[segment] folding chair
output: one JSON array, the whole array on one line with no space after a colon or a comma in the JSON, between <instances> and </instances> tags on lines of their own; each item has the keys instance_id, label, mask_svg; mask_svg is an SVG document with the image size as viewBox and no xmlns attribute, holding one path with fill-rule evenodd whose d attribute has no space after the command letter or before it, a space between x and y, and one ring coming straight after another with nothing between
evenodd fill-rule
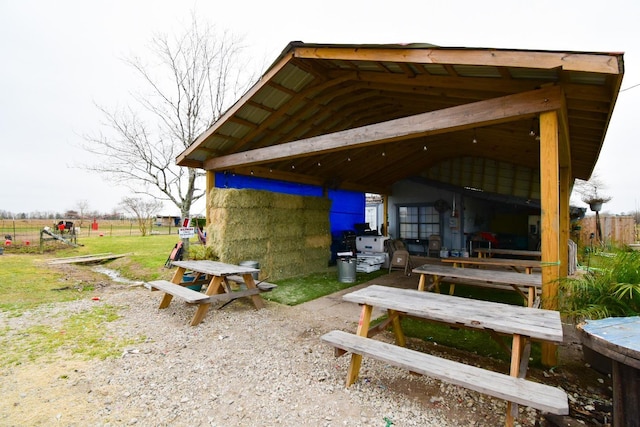
<instances>
[{"instance_id":1,"label":"folding chair","mask_svg":"<svg viewBox=\"0 0 640 427\"><path fill-rule=\"evenodd\" d=\"M391 259L389 265L389 273L394 269L403 269L405 275L410 276L411 274L412 267L410 255L403 242L399 240L395 240L390 244L391 254L390 253Z\"/></svg>"}]
</instances>

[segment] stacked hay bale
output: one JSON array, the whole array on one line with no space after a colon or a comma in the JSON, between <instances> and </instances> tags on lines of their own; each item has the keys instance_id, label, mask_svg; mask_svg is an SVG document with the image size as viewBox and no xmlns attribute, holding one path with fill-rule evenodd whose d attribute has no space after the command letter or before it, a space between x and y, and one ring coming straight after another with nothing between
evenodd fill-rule
<instances>
[{"instance_id":1,"label":"stacked hay bale","mask_svg":"<svg viewBox=\"0 0 640 427\"><path fill-rule=\"evenodd\" d=\"M213 254L222 262L237 264L242 261L253 260L260 262L260 279L274 280L296 276L312 272L325 270L329 261L331 240L329 217L331 201L326 198L297 196L258 190L220 189L212 189L210 196L209 217L211 222L207 227L207 243L211 248Z\"/></svg>"}]
</instances>

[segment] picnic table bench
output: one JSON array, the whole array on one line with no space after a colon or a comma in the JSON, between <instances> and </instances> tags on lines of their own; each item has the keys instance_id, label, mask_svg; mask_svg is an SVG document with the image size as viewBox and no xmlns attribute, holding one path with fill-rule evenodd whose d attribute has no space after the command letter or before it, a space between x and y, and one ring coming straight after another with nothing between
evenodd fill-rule
<instances>
[{"instance_id":1,"label":"picnic table bench","mask_svg":"<svg viewBox=\"0 0 640 427\"><path fill-rule=\"evenodd\" d=\"M527 306L532 307L537 294L541 293L542 283L542 276L539 274L524 274L515 272L505 271L485 270L462 268L457 268L441 265L426 264L413 270L413 273L420 274L418 289L422 291L426 290L427 276L433 277L433 283L429 286L439 292L439 285L443 281L451 284L450 293L452 295L455 284L463 284L467 285L497 288L514 290L522 296Z\"/></svg>"},{"instance_id":2,"label":"picnic table bench","mask_svg":"<svg viewBox=\"0 0 640 427\"><path fill-rule=\"evenodd\" d=\"M528 361L527 344L530 339L559 343L563 340L562 326L559 313L555 311L517 306L412 290L373 285L342 296L344 300L362 305L358 327L355 335L344 331L332 331L322 336L322 340L338 349L352 353L346 382L347 388L357 380L363 356L374 358L399 367L508 401L505 424L512 427L518 404L529 406L539 410L559 415L568 415L568 398L565 392L558 388L525 379ZM460 327L483 329L512 337L510 375L476 367L407 349L406 340L400 324L400 317L406 315ZM374 307L386 309L389 317L386 324L393 327L396 345L375 340L371 337L379 332L380 328L370 328L371 314Z\"/></svg>"},{"instance_id":3,"label":"picnic table bench","mask_svg":"<svg viewBox=\"0 0 640 427\"><path fill-rule=\"evenodd\" d=\"M215 302L227 302L244 297L250 297L257 309L264 308L264 302L258 294L272 290L277 285L266 283L256 284L252 275L260 271L254 268L206 260L190 260L188 261L173 261L172 265L178 267L171 281L161 280L148 282L146 286L153 290L159 290L165 292L158 308L163 309L168 307L174 296L184 299L187 303L199 305L190 324L194 326L200 323L208 311L211 304ZM202 284L207 287L204 293L185 287L193 284ZM244 284L247 289L233 290L229 284L229 280ZM195 275L191 280L186 280L185 274L188 270Z\"/></svg>"}]
</instances>

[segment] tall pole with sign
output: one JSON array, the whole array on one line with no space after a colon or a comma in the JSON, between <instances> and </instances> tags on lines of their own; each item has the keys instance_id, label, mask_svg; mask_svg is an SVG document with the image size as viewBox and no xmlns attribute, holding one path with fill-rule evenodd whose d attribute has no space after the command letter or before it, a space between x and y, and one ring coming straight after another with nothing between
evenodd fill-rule
<instances>
[{"instance_id":1,"label":"tall pole with sign","mask_svg":"<svg viewBox=\"0 0 640 427\"><path fill-rule=\"evenodd\" d=\"M179 237L182 239L184 251L187 252L189 248L189 239L195 235L195 228L193 227L189 218L183 218L181 226L178 230Z\"/></svg>"}]
</instances>

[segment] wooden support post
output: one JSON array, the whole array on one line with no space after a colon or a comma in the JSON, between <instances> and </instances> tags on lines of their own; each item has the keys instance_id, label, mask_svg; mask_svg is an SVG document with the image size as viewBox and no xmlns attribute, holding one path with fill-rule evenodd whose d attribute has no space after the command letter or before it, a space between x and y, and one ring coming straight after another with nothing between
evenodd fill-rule
<instances>
[{"instance_id":1,"label":"wooden support post","mask_svg":"<svg viewBox=\"0 0 640 427\"><path fill-rule=\"evenodd\" d=\"M542 308L553 310L558 310L558 300L557 300L560 256L559 193L559 145L558 114L554 111L540 114L540 164L541 186L541 231L542 273ZM557 345L548 343L542 343L542 363L547 366L553 366L557 364Z\"/></svg>"},{"instance_id":2,"label":"wooden support post","mask_svg":"<svg viewBox=\"0 0 640 427\"><path fill-rule=\"evenodd\" d=\"M560 264L558 274L562 277L566 277L568 273L569 259L568 243L570 234L570 178L570 167L561 167L559 171L560 183L560 190L559 226L559 244L560 252L559 260Z\"/></svg>"},{"instance_id":3,"label":"wooden support post","mask_svg":"<svg viewBox=\"0 0 640 427\"><path fill-rule=\"evenodd\" d=\"M206 227L211 223L210 213L211 197L211 192L215 185L215 172L211 171L206 171L206 176L205 211Z\"/></svg>"},{"instance_id":4,"label":"wooden support post","mask_svg":"<svg viewBox=\"0 0 640 427\"><path fill-rule=\"evenodd\" d=\"M388 194L387 196L386 194L382 196L383 200L383 224L381 232L381 235L386 236L388 236Z\"/></svg>"}]
</instances>

